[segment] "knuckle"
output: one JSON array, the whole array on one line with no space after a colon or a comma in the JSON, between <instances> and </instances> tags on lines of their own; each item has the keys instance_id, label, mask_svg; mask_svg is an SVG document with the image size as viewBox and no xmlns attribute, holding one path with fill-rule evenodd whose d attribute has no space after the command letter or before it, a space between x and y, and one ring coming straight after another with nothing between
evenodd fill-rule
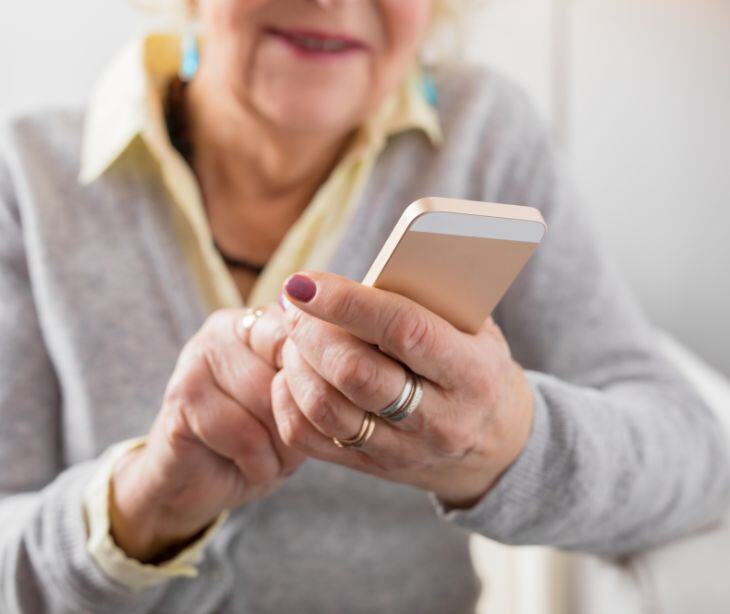
<instances>
[{"instance_id":1,"label":"knuckle","mask_svg":"<svg viewBox=\"0 0 730 614\"><path fill-rule=\"evenodd\" d=\"M195 370L191 370L183 375L170 381L165 391L162 404L180 408L193 407L201 405L206 395L205 379Z\"/></svg>"},{"instance_id":2,"label":"knuckle","mask_svg":"<svg viewBox=\"0 0 730 614\"><path fill-rule=\"evenodd\" d=\"M199 432L201 428L201 421L196 418L196 413L201 411L208 399L208 389L206 375L198 370L192 369L178 377L172 377L163 395L161 411L163 415L165 437L170 445L175 445L185 441L195 440L205 435Z\"/></svg>"},{"instance_id":3,"label":"knuckle","mask_svg":"<svg viewBox=\"0 0 730 614\"><path fill-rule=\"evenodd\" d=\"M175 404L165 404L161 412L162 430L163 439L171 449L177 449L182 445L188 442L195 440L195 436L187 418L186 411L183 405Z\"/></svg>"},{"instance_id":4,"label":"knuckle","mask_svg":"<svg viewBox=\"0 0 730 614\"><path fill-rule=\"evenodd\" d=\"M216 309L207 316L201 328L201 331L207 332L215 330L221 330L223 326L229 326L234 320L230 315L235 311L227 307L220 309Z\"/></svg>"},{"instance_id":5,"label":"knuckle","mask_svg":"<svg viewBox=\"0 0 730 614\"><path fill-rule=\"evenodd\" d=\"M326 385L312 385L302 404L302 412L313 422L321 426L332 426L335 421L335 409L330 391Z\"/></svg>"},{"instance_id":6,"label":"knuckle","mask_svg":"<svg viewBox=\"0 0 730 614\"><path fill-rule=\"evenodd\" d=\"M434 431L434 443L437 450L440 455L451 458L459 459L463 458L473 451L476 446L476 437L475 430L469 425L462 421L452 422L452 423Z\"/></svg>"},{"instance_id":7,"label":"knuckle","mask_svg":"<svg viewBox=\"0 0 730 614\"><path fill-rule=\"evenodd\" d=\"M194 334L185 344L179 354L176 366L178 371L182 369L189 369L191 365L195 364L201 357L202 348L205 343L204 332L202 329Z\"/></svg>"},{"instance_id":8,"label":"knuckle","mask_svg":"<svg viewBox=\"0 0 730 614\"><path fill-rule=\"evenodd\" d=\"M334 319L344 325L348 325L354 323L361 315L361 311L357 295L354 291L344 291L334 300L331 308Z\"/></svg>"},{"instance_id":9,"label":"knuckle","mask_svg":"<svg viewBox=\"0 0 730 614\"><path fill-rule=\"evenodd\" d=\"M237 441L236 463L252 483L266 483L276 478L280 469L280 464L267 430L261 425L252 419L246 428L237 434L236 443Z\"/></svg>"},{"instance_id":10,"label":"knuckle","mask_svg":"<svg viewBox=\"0 0 730 614\"><path fill-rule=\"evenodd\" d=\"M368 357L361 352L355 351L349 351L337 360L335 362L334 380L336 384L337 388L355 393L362 393L370 391L376 381L377 371L375 363Z\"/></svg>"},{"instance_id":11,"label":"knuckle","mask_svg":"<svg viewBox=\"0 0 730 614\"><path fill-rule=\"evenodd\" d=\"M214 378L222 373L222 365L215 347L208 345L202 345L197 352L198 357Z\"/></svg>"},{"instance_id":12,"label":"knuckle","mask_svg":"<svg viewBox=\"0 0 730 614\"><path fill-rule=\"evenodd\" d=\"M217 348L214 335L210 329L208 324L204 324L186 343L180 353L178 360L178 365L183 373L183 377L187 377L190 372L211 369L215 366L215 356Z\"/></svg>"},{"instance_id":13,"label":"knuckle","mask_svg":"<svg viewBox=\"0 0 730 614\"><path fill-rule=\"evenodd\" d=\"M386 338L390 340L394 350L405 355L413 353L426 353L433 335L433 326L430 320L416 311L411 311L404 308L399 308L390 315L386 323L385 332Z\"/></svg>"}]
</instances>

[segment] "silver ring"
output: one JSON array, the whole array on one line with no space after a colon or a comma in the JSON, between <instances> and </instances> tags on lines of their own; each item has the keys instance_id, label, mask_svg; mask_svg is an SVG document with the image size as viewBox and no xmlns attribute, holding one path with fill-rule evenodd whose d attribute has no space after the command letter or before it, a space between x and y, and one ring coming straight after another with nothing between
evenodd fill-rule
<instances>
[{"instance_id":1,"label":"silver ring","mask_svg":"<svg viewBox=\"0 0 730 614\"><path fill-rule=\"evenodd\" d=\"M405 371L406 381L402 390L398 397L391 403L389 405L378 412L379 417L387 419L401 411L409 399L412 395L415 382L412 372L406 368Z\"/></svg>"},{"instance_id":2,"label":"silver ring","mask_svg":"<svg viewBox=\"0 0 730 614\"><path fill-rule=\"evenodd\" d=\"M415 385L413 393L411 397L402 409L402 410L390 416L388 419L393 422L399 422L407 418L416 410L420 403L423 395L423 387L422 380L417 374L412 374L415 381Z\"/></svg>"}]
</instances>

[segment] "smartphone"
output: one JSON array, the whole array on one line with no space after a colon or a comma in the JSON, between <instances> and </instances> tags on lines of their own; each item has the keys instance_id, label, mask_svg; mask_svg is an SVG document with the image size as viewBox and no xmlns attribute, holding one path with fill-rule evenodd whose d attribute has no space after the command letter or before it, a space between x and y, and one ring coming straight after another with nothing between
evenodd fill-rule
<instances>
[{"instance_id":1,"label":"smartphone","mask_svg":"<svg viewBox=\"0 0 730 614\"><path fill-rule=\"evenodd\" d=\"M462 331L475 333L491 313L525 265L545 235L547 226L539 210L526 206L432 197L417 200L407 207L363 280L363 284L398 293L411 299L446 319Z\"/></svg>"}]
</instances>

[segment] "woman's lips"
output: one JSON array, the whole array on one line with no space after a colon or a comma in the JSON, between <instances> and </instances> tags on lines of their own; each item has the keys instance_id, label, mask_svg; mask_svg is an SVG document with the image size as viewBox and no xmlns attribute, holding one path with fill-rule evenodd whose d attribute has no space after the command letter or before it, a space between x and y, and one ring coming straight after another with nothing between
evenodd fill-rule
<instances>
[{"instance_id":1,"label":"woman's lips","mask_svg":"<svg viewBox=\"0 0 730 614\"><path fill-rule=\"evenodd\" d=\"M367 50L367 46L361 41L350 36L311 30L295 29L287 29L271 27L265 29L266 33L275 37L282 41L291 49L301 56L312 58L323 58L340 57Z\"/></svg>"}]
</instances>

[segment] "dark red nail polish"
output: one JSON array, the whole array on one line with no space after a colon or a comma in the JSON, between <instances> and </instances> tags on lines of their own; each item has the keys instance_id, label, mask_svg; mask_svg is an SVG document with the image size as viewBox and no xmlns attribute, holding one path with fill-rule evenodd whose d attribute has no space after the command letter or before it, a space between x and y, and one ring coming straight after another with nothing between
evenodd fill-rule
<instances>
[{"instance_id":1,"label":"dark red nail polish","mask_svg":"<svg viewBox=\"0 0 730 614\"><path fill-rule=\"evenodd\" d=\"M285 285L286 292L293 298L299 302L308 303L313 299L316 293L316 285L314 281L304 275L296 274L289 278Z\"/></svg>"}]
</instances>

